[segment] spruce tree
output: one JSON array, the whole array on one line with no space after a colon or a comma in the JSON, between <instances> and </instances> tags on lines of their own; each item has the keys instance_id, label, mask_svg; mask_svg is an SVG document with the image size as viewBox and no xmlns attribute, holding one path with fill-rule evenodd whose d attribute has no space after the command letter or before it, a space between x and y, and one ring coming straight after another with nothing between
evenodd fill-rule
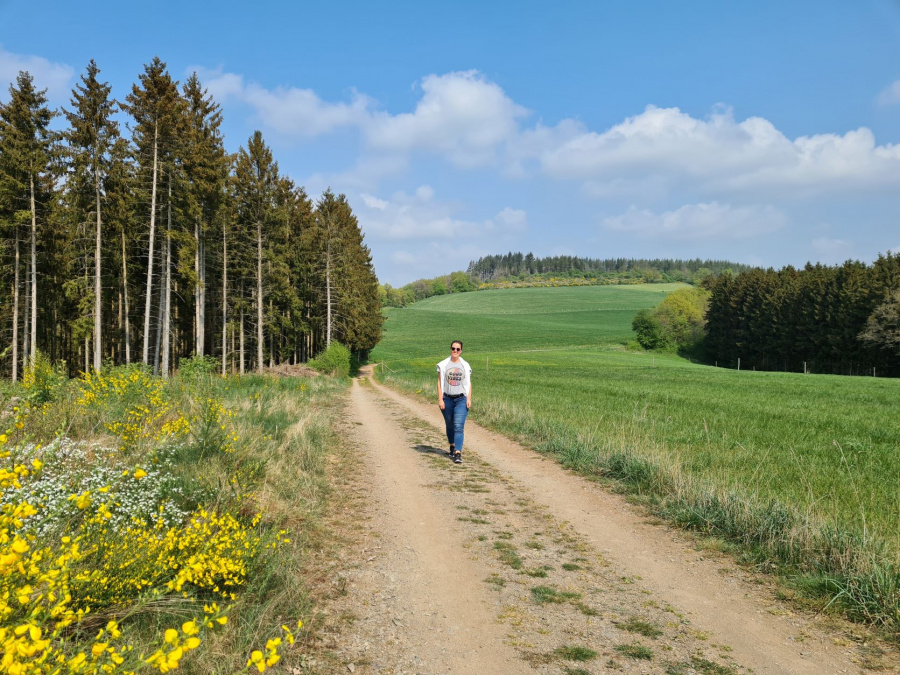
<instances>
[{"instance_id":1,"label":"spruce tree","mask_svg":"<svg viewBox=\"0 0 900 675\"><path fill-rule=\"evenodd\" d=\"M26 361L33 362L37 349L37 328L38 306L37 263L38 217L39 208L45 216L50 189L51 157L53 138L49 126L56 113L47 106L46 90L35 90L33 79L28 72L23 71L18 74L15 84L9 87L9 101L0 105L0 193L8 208L14 212L17 221L21 220L19 214L27 210L30 225L29 230L30 252L29 260L30 286L30 313L28 331L31 343L23 345Z\"/></svg>"},{"instance_id":2,"label":"spruce tree","mask_svg":"<svg viewBox=\"0 0 900 675\"><path fill-rule=\"evenodd\" d=\"M240 147L237 155L234 180L237 215L240 230L251 238L255 246L254 269L255 285L254 301L257 323L257 354L256 365L257 371L263 369L265 292L264 275L264 261L267 257L269 245L269 232L272 225L276 185L278 180L278 167L264 141L260 131L256 131L248 141L247 148Z\"/></svg>"},{"instance_id":3,"label":"spruce tree","mask_svg":"<svg viewBox=\"0 0 900 675\"><path fill-rule=\"evenodd\" d=\"M69 191L73 196L73 204L79 217L87 221L92 211L95 225L94 238L93 367L99 371L102 360L102 292L103 202L104 186L109 170L110 152L118 137L118 125L112 116L116 110L116 102L110 97L111 87L106 83L101 83L97 78L100 70L92 59L72 93L72 110L63 110L70 127L64 134L67 145L68 164L70 168Z\"/></svg>"},{"instance_id":4,"label":"spruce tree","mask_svg":"<svg viewBox=\"0 0 900 675\"><path fill-rule=\"evenodd\" d=\"M221 133L222 116L220 107L202 86L197 75L193 73L184 84L182 91L184 102L184 130L179 154L184 184L180 200L184 217L193 229L192 253L193 268L190 280L194 289L194 353L201 356L205 351L207 241L223 206L225 197L225 185L229 168L229 160Z\"/></svg>"},{"instance_id":5,"label":"spruce tree","mask_svg":"<svg viewBox=\"0 0 900 675\"><path fill-rule=\"evenodd\" d=\"M142 362L149 365L150 324L153 292L153 273L155 262L156 223L160 172L161 164L171 163L171 155L175 143L179 109L179 96L176 83L172 79L159 57L155 57L139 77L139 83L134 84L131 92L126 98L126 109L135 120L133 135L137 158L143 180L149 180L149 234L146 278Z\"/></svg>"}]
</instances>

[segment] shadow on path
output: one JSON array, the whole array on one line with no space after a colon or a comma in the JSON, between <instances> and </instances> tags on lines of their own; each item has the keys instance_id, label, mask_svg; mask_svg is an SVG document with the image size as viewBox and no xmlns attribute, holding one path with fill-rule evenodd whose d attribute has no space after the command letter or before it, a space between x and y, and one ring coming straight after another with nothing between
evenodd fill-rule
<instances>
[{"instance_id":1,"label":"shadow on path","mask_svg":"<svg viewBox=\"0 0 900 675\"><path fill-rule=\"evenodd\" d=\"M420 444L413 447L418 452L425 454L434 454L442 456L446 456L446 449L442 448L437 448L433 446Z\"/></svg>"}]
</instances>

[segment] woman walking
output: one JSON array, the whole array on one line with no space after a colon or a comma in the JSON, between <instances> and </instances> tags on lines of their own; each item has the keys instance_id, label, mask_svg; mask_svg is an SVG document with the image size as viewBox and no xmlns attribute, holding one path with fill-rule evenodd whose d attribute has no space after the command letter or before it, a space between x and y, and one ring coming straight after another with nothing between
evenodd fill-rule
<instances>
[{"instance_id":1,"label":"woman walking","mask_svg":"<svg viewBox=\"0 0 900 675\"><path fill-rule=\"evenodd\" d=\"M455 339L451 344L451 355L437 364L438 378L437 390L439 406L444 417L450 455L455 463L461 464L464 435L464 426L472 400L471 367L461 356L462 342Z\"/></svg>"}]
</instances>

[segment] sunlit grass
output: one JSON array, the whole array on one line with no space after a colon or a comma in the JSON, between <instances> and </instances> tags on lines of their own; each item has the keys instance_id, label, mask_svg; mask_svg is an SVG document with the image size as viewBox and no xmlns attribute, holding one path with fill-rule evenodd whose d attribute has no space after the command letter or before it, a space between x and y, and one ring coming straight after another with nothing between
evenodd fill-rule
<instances>
[{"instance_id":1,"label":"sunlit grass","mask_svg":"<svg viewBox=\"0 0 900 675\"><path fill-rule=\"evenodd\" d=\"M673 355L655 355L630 349L630 320L638 309L656 304L663 297L658 286L527 289L439 297L388 314L385 339L373 353L373 361L386 364L376 374L392 385L433 398L434 363L444 357L451 338L465 341L464 356L473 367L474 401L470 418L509 435L585 474L616 479L646 498L655 509L687 527L715 533L745 545L758 556L816 577L815 585L843 598L857 597L855 612L866 619L900 625L900 608L884 614L894 588L900 588L900 459L896 450L900 421L896 412L900 383L890 379L734 371L696 364Z\"/></svg>"}]
</instances>

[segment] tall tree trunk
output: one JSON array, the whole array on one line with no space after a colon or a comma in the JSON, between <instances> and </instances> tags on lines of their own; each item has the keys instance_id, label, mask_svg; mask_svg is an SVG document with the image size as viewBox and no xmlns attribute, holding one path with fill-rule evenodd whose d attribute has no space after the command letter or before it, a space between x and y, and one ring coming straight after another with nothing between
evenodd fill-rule
<instances>
[{"instance_id":1,"label":"tall tree trunk","mask_svg":"<svg viewBox=\"0 0 900 675\"><path fill-rule=\"evenodd\" d=\"M331 255L330 251L331 247L330 240L326 245L326 349L330 346L332 331L332 312L331 289L330 271L331 265Z\"/></svg>"},{"instance_id":2,"label":"tall tree trunk","mask_svg":"<svg viewBox=\"0 0 900 675\"><path fill-rule=\"evenodd\" d=\"M196 354L201 356L205 354L205 319L206 285L205 244L203 240L202 229L198 222L195 226L195 239L196 243L195 262L195 272L197 279L195 290L195 320L196 330L195 337L196 341L195 348Z\"/></svg>"},{"instance_id":3,"label":"tall tree trunk","mask_svg":"<svg viewBox=\"0 0 900 675\"><path fill-rule=\"evenodd\" d=\"M240 313L239 338L239 373L244 375L245 369L245 343L244 320L244 310L242 306Z\"/></svg>"},{"instance_id":4,"label":"tall tree trunk","mask_svg":"<svg viewBox=\"0 0 900 675\"><path fill-rule=\"evenodd\" d=\"M205 336L206 306L206 267L205 242L201 230L200 253L200 309L199 313L200 347L200 355L205 354Z\"/></svg>"},{"instance_id":5,"label":"tall tree trunk","mask_svg":"<svg viewBox=\"0 0 900 675\"><path fill-rule=\"evenodd\" d=\"M36 331L37 325L37 286L36 263L36 209L35 194L34 175L30 174L30 181L31 230L31 294L32 298L31 307L31 345L29 353L29 361L33 366L36 355L37 349Z\"/></svg>"},{"instance_id":6,"label":"tall tree trunk","mask_svg":"<svg viewBox=\"0 0 900 675\"><path fill-rule=\"evenodd\" d=\"M25 276L23 283L25 294L25 302L23 318L23 340L22 371L24 375L25 370L30 362L30 329L31 295L31 284L29 283L30 273L30 257L26 262Z\"/></svg>"},{"instance_id":7,"label":"tall tree trunk","mask_svg":"<svg viewBox=\"0 0 900 675\"><path fill-rule=\"evenodd\" d=\"M263 343L264 337L263 314L263 304L264 300L263 295L262 270L262 224L260 219L257 224L257 324L257 371L262 372L264 366L263 357Z\"/></svg>"},{"instance_id":8,"label":"tall tree trunk","mask_svg":"<svg viewBox=\"0 0 900 675\"><path fill-rule=\"evenodd\" d=\"M156 200L158 161L158 120L154 125L153 159L152 172L151 205L150 228L145 307L143 345L142 359L144 364L149 364L149 351L150 325L152 298L152 285L153 269L155 262L154 257Z\"/></svg>"},{"instance_id":9,"label":"tall tree trunk","mask_svg":"<svg viewBox=\"0 0 900 675\"><path fill-rule=\"evenodd\" d=\"M99 371L101 367L102 357L101 324L101 235L101 200L99 178L99 173L95 171L96 226L95 249L95 265L94 292L95 296L94 311L94 332L93 336L94 346L93 366L95 371Z\"/></svg>"},{"instance_id":10,"label":"tall tree trunk","mask_svg":"<svg viewBox=\"0 0 900 675\"><path fill-rule=\"evenodd\" d=\"M160 362L161 350L161 343L164 305L164 293L162 288L160 288L157 310L158 309L157 315L155 339L154 362L154 375L158 375ZM162 268L164 264L164 250L161 249L159 255L160 259L159 264L161 268L159 277L163 277L164 271Z\"/></svg>"},{"instance_id":11,"label":"tall tree trunk","mask_svg":"<svg viewBox=\"0 0 900 675\"><path fill-rule=\"evenodd\" d=\"M222 333L222 375L226 376L227 356L227 329L228 325L227 316L227 299L228 277L228 264L226 227L223 223L223 270L222 293L222 320L223 324Z\"/></svg>"},{"instance_id":12,"label":"tall tree trunk","mask_svg":"<svg viewBox=\"0 0 900 675\"><path fill-rule=\"evenodd\" d=\"M168 178L168 192L166 238L165 268L163 274L164 282L162 337L162 354L161 373L164 378L168 378L170 370L171 335L171 290L172 286L171 273L171 236L172 214L172 179L170 174Z\"/></svg>"},{"instance_id":13,"label":"tall tree trunk","mask_svg":"<svg viewBox=\"0 0 900 675\"><path fill-rule=\"evenodd\" d=\"M201 257L200 227L198 219L194 224L195 246L195 258L194 263L195 279L196 279L194 296L195 304L195 314L194 318L195 330L195 353L198 357L203 354L203 346L201 310L201 289L202 285L201 272L201 265L200 261Z\"/></svg>"},{"instance_id":14,"label":"tall tree trunk","mask_svg":"<svg viewBox=\"0 0 900 675\"><path fill-rule=\"evenodd\" d=\"M18 378L18 329L19 307L19 276L20 264L19 241L19 232L17 224L15 230L14 278L13 301L12 347L12 369L11 378L14 383Z\"/></svg>"},{"instance_id":15,"label":"tall tree trunk","mask_svg":"<svg viewBox=\"0 0 900 675\"><path fill-rule=\"evenodd\" d=\"M125 358L126 364L131 364L130 335L130 313L128 293L127 266L125 233L123 227L121 239L122 247L123 277L124 313L125 341Z\"/></svg>"},{"instance_id":16,"label":"tall tree trunk","mask_svg":"<svg viewBox=\"0 0 900 675\"><path fill-rule=\"evenodd\" d=\"M124 352L123 351L122 341L123 329L123 310L124 312L122 290L120 286L117 292L116 312L117 318L116 332L118 336L114 351L116 365L122 362Z\"/></svg>"}]
</instances>

